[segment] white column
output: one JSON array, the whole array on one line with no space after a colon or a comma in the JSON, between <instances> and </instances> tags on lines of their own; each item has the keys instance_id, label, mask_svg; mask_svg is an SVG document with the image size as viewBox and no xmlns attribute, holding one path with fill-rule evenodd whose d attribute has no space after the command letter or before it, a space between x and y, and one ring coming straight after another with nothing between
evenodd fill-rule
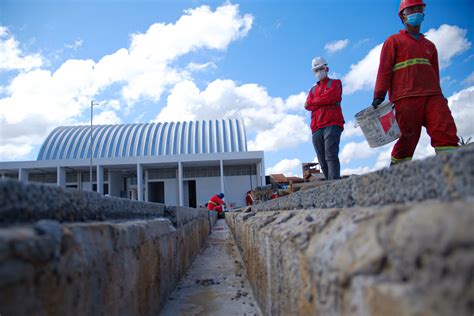
<instances>
[{"instance_id":1,"label":"white column","mask_svg":"<svg viewBox=\"0 0 474 316\"><path fill-rule=\"evenodd\" d=\"M178 190L179 202L179 206L184 206L184 197L183 178L183 169L182 162L178 162Z\"/></svg>"},{"instance_id":2,"label":"white column","mask_svg":"<svg viewBox=\"0 0 474 316\"><path fill-rule=\"evenodd\" d=\"M144 200L147 202L149 202L148 184L148 177L149 177L148 173L149 173L147 168L144 173L145 173L145 180L144 185L145 183L144 190Z\"/></svg>"},{"instance_id":3,"label":"white column","mask_svg":"<svg viewBox=\"0 0 474 316\"><path fill-rule=\"evenodd\" d=\"M59 167L58 165L57 170L57 186L64 187L66 186L66 169L63 167Z\"/></svg>"},{"instance_id":4,"label":"white column","mask_svg":"<svg viewBox=\"0 0 474 316\"><path fill-rule=\"evenodd\" d=\"M18 180L20 181L27 182L28 180L28 175L29 173L27 169L20 168L19 171L19 175Z\"/></svg>"},{"instance_id":5,"label":"white column","mask_svg":"<svg viewBox=\"0 0 474 316\"><path fill-rule=\"evenodd\" d=\"M137 164L137 187L138 201L143 201L143 168L141 164Z\"/></svg>"},{"instance_id":6,"label":"white column","mask_svg":"<svg viewBox=\"0 0 474 316\"><path fill-rule=\"evenodd\" d=\"M257 183L260 183L259 186L264 186L265 184L265 172L263 160L261 160L261 161L257 163L256 168Z\"/></svg>"},{"instance_id":7,"label":"white column","mask_svg":"<svg viewBox=\"0 0 474 316\"><path fill-rule=\"evenodd\" d=\"M224 173L223 160L220 160L220 176L221 192L225 194L228 192L225 192L224 181Z\"/></svg>"},{"instance_id":8,"label":"white column","mask_svg":"<svg viewBox=\"0 0 474 316\"><path fill-rule=\"evenodd\" d=\"M96 174L97 192L103 195L104 193L104 167L99 165L97 165Z\"/></svg>"},{"instance_id":9,"label":"white column","mask_svg":"<svg viewBox=\"0 0 474 316\"><path fill-rule=\"evenodd\" d=\"M2 173L2 177L1 178L2 180L6 180L6 178L5 173Z\"/></svg>"}]
</instances>

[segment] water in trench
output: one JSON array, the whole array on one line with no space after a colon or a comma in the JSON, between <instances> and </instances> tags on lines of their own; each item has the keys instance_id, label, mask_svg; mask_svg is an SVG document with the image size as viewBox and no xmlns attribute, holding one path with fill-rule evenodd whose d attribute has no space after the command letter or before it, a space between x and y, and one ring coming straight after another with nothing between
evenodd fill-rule
<instances>
[{"instance_id":1,"label":"water in trench","mask_svg":"<svg viewBox=\"0 0 474 316\"><path fill-rule=\"evenodd\" d=\"M249 284L246 278L242 260L225 220L220 219L214 226L203 248L192 264L185 276L178 284L160 315L166 316L185 315L262 315L254 298Z\"/></svg>"}]
</instances>

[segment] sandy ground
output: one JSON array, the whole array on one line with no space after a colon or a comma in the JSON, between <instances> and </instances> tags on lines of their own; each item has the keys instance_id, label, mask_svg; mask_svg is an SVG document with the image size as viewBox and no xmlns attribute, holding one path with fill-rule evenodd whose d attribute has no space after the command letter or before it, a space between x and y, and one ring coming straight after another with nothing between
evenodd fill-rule
<instances>
[{"instance_id":1,"label":"sandy ground","mask_svg":"<svg viewBox=\"0 0 474 316\"><path fill-rule=\"evenodd\" d=\"M160 315L172 316L179 315L262 315L255 301L249 284L246 278L242 260L225 220L220 219L214 226L204 247L191 266L186 275L178 284Z\"/></svg>"}]
</instances>

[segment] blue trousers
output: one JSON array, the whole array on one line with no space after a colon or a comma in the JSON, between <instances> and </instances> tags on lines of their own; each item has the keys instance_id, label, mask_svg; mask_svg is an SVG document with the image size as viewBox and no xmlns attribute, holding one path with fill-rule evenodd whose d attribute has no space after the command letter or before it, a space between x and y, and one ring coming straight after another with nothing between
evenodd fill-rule
<instances>
[{"instance_id":1,"label":"blue trousers","mask_svg":"<svg viewBox=\"0 0 474 316\"><path fill-rule=\"evenodd\" d=\"M312 137L313 145L315 150L324 175L327 180L331 180L340 179L340 164L338 156L339 150L340 137L343 129L338 126L327 126L327 127L320 129L313 133Z\"/></svg>"}]
</instances>

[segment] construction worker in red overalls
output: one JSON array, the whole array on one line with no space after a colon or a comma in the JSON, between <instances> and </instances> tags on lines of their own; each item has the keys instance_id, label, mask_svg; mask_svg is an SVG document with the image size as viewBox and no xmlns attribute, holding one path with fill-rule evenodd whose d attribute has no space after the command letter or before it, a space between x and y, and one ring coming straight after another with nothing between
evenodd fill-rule
<instances>
[{"instance_id":1,"label":"construction worker in red overalls","mask_svg":"<svg viewBox=\"0 0 474 316\"><path fill-rule=\"evenodd\" d=\"M220 193L211 197L209 201L208 202L208 210L212 211L216 211L218 213L218 217L223 217L223 209L222 205L226 205L226 203L222 200L224 197L224 193Z\"/></svg>"},{"instance_id":2,"label":"construction worker in red overalls","mask_svg":"<svg viewBox=\"0 0 474 316\"><path fill-rule=\"evenodd\" d=\"M447 99L443 96L440 85L438 58L436 46L419 32L424 18L424 11L426 4L421 0L402 0L399 9L399 16L406 29L397 34L390 36L383 45L374 93L374 99L372 105L375 108L384 101L387 91L391 102L395 104L396 119L402 134L392 149L391 165L404 161L411 160L420 137L421 129L424 125L431 140L431 145L435 148L436 154L453 151L458 145L458 140L456 126L447 103Z\"/></svg>"}]
</instances>

